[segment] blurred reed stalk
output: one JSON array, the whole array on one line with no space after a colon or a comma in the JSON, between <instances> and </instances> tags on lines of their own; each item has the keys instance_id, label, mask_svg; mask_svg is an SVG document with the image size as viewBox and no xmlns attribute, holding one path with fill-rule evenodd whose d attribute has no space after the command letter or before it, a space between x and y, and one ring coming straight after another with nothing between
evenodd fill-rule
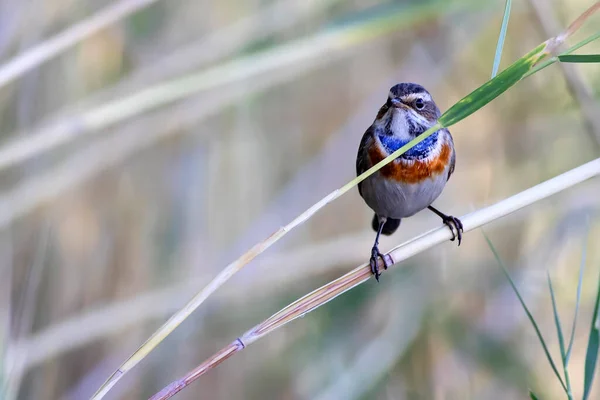
<instances>
[{"instance_id":1,"label":"blurred reed stalk","mask_svg":"<svg viewBox=\"0 0 600 400\"><path fill-rule=\"evenodd\" d=\"M152 85L126 96L108 101L44 126L33 134L23 135L16 134L14 139L0 148L0 170L11 168L35 157L39 157L59 147L128 119L190 97L213 90L228 90L227 86L284 68L291 68L304 63L313 65L329 59L332 54L341 54L349 49L437 14L442 10L456 9L457 5L436 1L433 5L429 3L408 8L399 7L382 16L331 29L321 33L292 41L284 45L275 47L263 52L240 57L189 75ZM460 5L474 0L461 0Z\"/></svg>"},{"instance_id":2,"label":"blurred reed stalk","mask_svg":"<svg viewBox=\"0 0 600 400\"><path fill-rule=\"evenodd\" d=\"M171 79L233 55L254 43L291 28L320 15L321 12L342 0L277 0L227 26L223 27L200 38L194 42L182 48L178 48L148 65L142 65L139 70L133 71L127 78L113 86L82 101L82 107L86 109L95 107L111 98L120 98L160 80Z\"/></svg>"},{"instance_id":3,"label":"blurred reed stalk","mask_svg":"<svg viewBox=\"0 0 600 400\"><path fill-rule=\"evenodd\" d=\"M159 0L121 0L97 13L89 18L74 25L68 29L43 42L19 55L0 67L0 89L9 83L80 42L112 24Z\"/></svg>"},{"instance_id":4,"label":"blurred reed stalk","mask_svg":"<svg viewBox=\"0 0 600 400\"><path fill-rule=\"evenodd\" d=\"M350 272L297 300L248 331L201 364L182 378L175 381L153 396L150 400L162 400L170 398L211 369L259 339L288 323L312 311L371 278L372 274L368 264L363 264ZM478 228L584 181L593 177L600 175L600 158L585 164L497 203L462 217L465 232ZM395 265L404 260L450 239L453 234L444 226L426 233L394 248L384 256ZM379 268L383 269L383 262L379 260Z\"/></svg>"},{"instance_id":5,"label":"blurred reed stalk","mask_svg":"<svg viewBox=\"0 0 600 400\"><path fill-rule=\"evenodd\" d=\"M293 220L263 241L258 243L235 261L226 267L204 288L191 299L181 310L176 313L164 324L110 376L94 395L93 399L101 399L123 376L143 359L213 293L246 265L293 229L312 217L319 210L353 188L359 183L402 154L440 129L451 126L474 113L499 96L522 79L559 60L562 56L567 55L598 37L600 33L584 40L558 56L547 58L555 53L561 45L581 27L584 22L600 8L600 2L596 2L575 20L563 33L544 42L525 55L492 79L476 89L453 106L441 116L437 124L350 182L326 196ZM232 344L228 351L236 352L238 345ZM361 38L360 32L353 32L357 39ZM538 65L543 59L547 59L545 63ZM353 41L352 36L348 39Z\"/></svg>"},{"instance_id":6,"label":"blurred reed stalk","mask_svg":"<svg viewBox=\"0 0 600 400\"><path fill-rule=\"evenodd\" d=\"M82 347L96 340L121 333L126 329L152 319L163 318L176 310L197 288L204 279L192 278L181 283L113 303L101 309L95 310L64 320L26 338L21 339L11 344L7 351L12 359L16 359L23 364L23 369L28 370L62 354ZM246 291L263 293L263 295L276 295L282 282L297 282L303 279L310 279L323 274L324 270L334 272L349 264L358 264L365 258L362 249L372 241L372 235L359 234L336 239L328 242L312 245L293 251L266 257L261 263L260 269L266 271L239 283L228 286L219 292L218 298L228 307L239 302L244 297ZM286 269L277 269L282 265L286 265Z\"/></svg>"},{"instance_id":7,"label":"blurred reed stalk","mask_svg":"<svg viewBox=\"0 0 600 400\"><path fill-rule=\"evenodd\" d=\"M594 139L594 143L600 146L600 107L594 97L589 85L585 82L584 77L577 66L564 63L560 63L559 67L565 79L568 88L582 113L590 136ZM528 0L530 5L537 17L543 31L548 37L561 31L560 24L553 12L552 3L548 0Z\"/></svg>"},{"instance_id":8,"label":"blurred reed stalk","mask_svg":"<svg viewBox=\"0 0 600 400\"><path fill-rule=\"evenodd\" d=\"M12 399L17 397L18 390L25 374L28 368L26 362L27 357L15 356L13 342L25 336L31 329L34 323L36 303L38 299L40 284L42 281L44 269L44 259L47 255L49 238L51 229L49 222L46 222L40 231L39 237L39 242L35 251L35 255L27 274L25 289L21 294L21 300L15 304L21 304L21 307L15 309L15 327L14 332L6 347L5 360L6 389L5 391L7 399Z\"/></svg>"}]
</instances>

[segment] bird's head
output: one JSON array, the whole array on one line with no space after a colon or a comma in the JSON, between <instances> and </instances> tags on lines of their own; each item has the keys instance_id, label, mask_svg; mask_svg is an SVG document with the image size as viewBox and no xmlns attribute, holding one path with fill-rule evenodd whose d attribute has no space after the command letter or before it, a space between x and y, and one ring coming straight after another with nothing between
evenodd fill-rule
<instances>
[{"instance_id":1,"label":"bird's head","mask_svg":"<svg viewBox=\"0 0 600 400\"><path fill-rule=\"evenodd\" d=\"M416 137L434 125L441 114L439 109L426 89L420 85L412 83L399 83L390 89L386 103L380 110L375 121L375 124L385 129L387 134L410 140Z\"/></svg>"}]
</instances>

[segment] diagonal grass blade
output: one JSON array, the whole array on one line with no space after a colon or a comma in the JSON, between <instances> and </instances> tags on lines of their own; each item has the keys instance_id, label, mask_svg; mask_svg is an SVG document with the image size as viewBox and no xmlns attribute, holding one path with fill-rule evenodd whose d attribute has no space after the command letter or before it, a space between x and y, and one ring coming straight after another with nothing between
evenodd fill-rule
<instances>
[{"instance_id":1,"label":"diagonal grass blade","mask_svg":"<svg viewBox=\"0 0 600 400\"><path fill-rule=\"evenodd\" d=\"M559 380L565 392L568 393L567 387L559 373L550 353L546 343L536 322L533 316L526 305L522 297L510 275L507 269L496 250L494 246L486 234L482 231L485 239L489 247L516 295L528 318L532 324L549 362L555 374Z\"/></svg>"},{"instance_id":2,"label":"diagonal grass blade","mask_svg":"<svg viewBox=\"0 0 600 400\"><path fill-rule=\"evenodd\" d=\"M596 296L595 306L591 326L585 362L584 387L584 391L583 400L587 400L588 399L593 381L598 355L600 344L600 321L599 317L600 295L600 277L598 280L598 290Z\"/></svg>"},{"instance_id":3,"label":"diagonal grass blade","mask_svg":"<svg viewBox=\"0 0 600 400\"><path fill-rule=\"evenodd\" d=\"M600 54L590 54L588 55L559 55L558 57L559 61L563 62L574 63L600 63Z\"/></svg>"},{"instance_id":4,"label":"diagonal grass blade","mask_svg":"<svg viewBox=\"0 0 600 400\"><path fill-rule=\"evenodd\" d=\"M529 393L530 399L533 400L537 400L539 399L538 396L536 396L530 389Z\"/></svg>"},{"instance_id":5,"label":"diagonal grass blade","mask_svg":"<svg viewBox=\"0 0 600 400\"><path fill-rule=\"evenodd\" d=\"M491 77L494 78L498 72L502 54L505 39L507 32L508 23L509 21L512 2L511 0L506 0L504 14L495 54L492 71Z\"/></svg>"},{"instance_id":6,"label":"diagonal grass blade","mask_svg":"<svg viewBox=\"0 0 600 400\"><path fill-rule=\"evenodd\" d=\"M572 399L572 392L570 384L570 378L568 372L566 361L566 353L563 334L559 315L556 303L555 294L553 288L552 283L549 272L547 272L547 280L551 296L552 305L555 323L557 331L558 338L561 357L563 365L563 369L567 391L567 395L569 399Z\"/></svg>"},{"instance_id":7,"label":"diagonal grass blade","mask_svg":"<svg viewBox=\"0 0 600 400\"><path fill-rule=\"evenodd\" d=\"M580 263L578 284L577 289L575 311L572 329L568 346L566 353L565 360L565 364L567 365L569 361L573 344L575 333L581 296L581 292L586 260L587 250L587 238L589 234L589 226L588 224L582 251L581 261Z\"/></svg>"}]
</instances>

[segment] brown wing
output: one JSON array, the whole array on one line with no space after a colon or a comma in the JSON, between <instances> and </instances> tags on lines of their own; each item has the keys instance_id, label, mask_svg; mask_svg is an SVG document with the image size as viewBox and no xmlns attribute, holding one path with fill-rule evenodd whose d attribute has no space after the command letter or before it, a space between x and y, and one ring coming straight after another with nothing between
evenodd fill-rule
<instances>
[{"instance_id":1,"label":"brown wing","mask_svg":"<svg viewBox=\"0 0 600 400\"><path fill-rule=\"evenodd\" d=\"M372 144L373 138L373 132L372 127L369 127L362 137L359 147L356 162L356 172L358 176L367 170L371 167L370 162L368 158L368 147ZM359 194L362 196L361 181L358 185Z\"/></svg>"}]
</instances>

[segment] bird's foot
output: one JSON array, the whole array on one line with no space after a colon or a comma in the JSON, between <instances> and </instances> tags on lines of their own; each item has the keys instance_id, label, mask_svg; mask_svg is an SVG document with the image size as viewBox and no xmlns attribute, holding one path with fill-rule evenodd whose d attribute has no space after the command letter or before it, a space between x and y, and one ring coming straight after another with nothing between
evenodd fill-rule
<instances>
[{"instance_id":1,"label":"bird's foot","mask_svg":"<svg viewBox=\"0 0 600 400\"><path fill-rule=\"evenodd\" d=\"M385 255L380 252L376 244L372 249L371 256L369 264L370 264L371 271L377 281L379 282L379 276L381 275L378 264L378 257L383 261L384 268L386 271L392 263L388 256Z\"/></svg>"},{"instance_id":2,"label":"bird's foot","mask_svg":"<svg viewBox=\"0 0 600 400\"><path fill-rule=\"evenodd\" d=\"M443 223L450 228L453 235L451 242L458 238L458 246L460 246L462 240L463 226L462 222L457 218L453 216L448 215L442 217Z\"/></svg>"}]
</instances>

